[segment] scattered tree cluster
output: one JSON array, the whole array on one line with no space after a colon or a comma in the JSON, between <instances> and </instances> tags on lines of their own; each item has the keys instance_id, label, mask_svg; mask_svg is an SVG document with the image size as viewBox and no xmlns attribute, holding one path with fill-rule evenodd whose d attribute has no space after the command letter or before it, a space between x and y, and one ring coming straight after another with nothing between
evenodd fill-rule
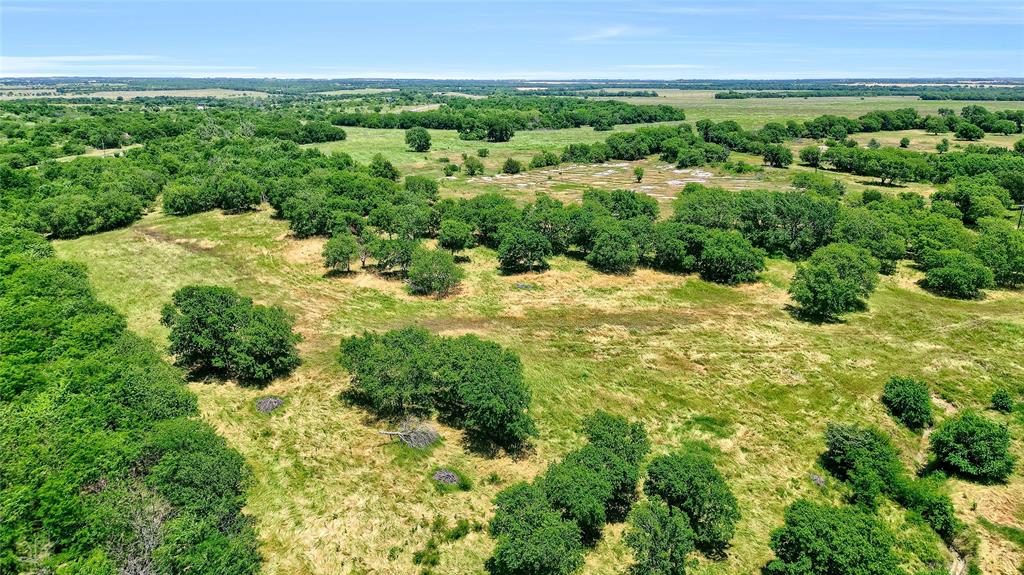
<instances>
[{"instance_id":1,"label":"scattered tree cluster","mask_svg":"<svg viewBox=\"0 0 1024 575\"><path fill-rule=\"evenodd\" d=\"M42 235L4 225L0 230L0 350L0 403L3 409L0 426L0 500L5 501L0 542L0 572L104 573L153 572L217 575L225 573L256 574L261 562L253 526L241 512L249 473L242 457L197 416L197 398L183 385L182 373L164 362L153 346L129 332L123 317L94 298L83 266L56 259Z\"/></svg>"},{"instance_id":2,"label":"scattered tree cluster","mask_svg":"<svg viewBox=\"0 0 1024 575\"><path fill-rule=\"evenodd\" d=\"M254 305L251 299L243 297L232 289L212 286L187 286L175 291L171 302L162 309L161 323L169 329L170 353L175 356L176 363L200 375L209 374L236 379L245 384L264 384L275 377L288 374L301 363L295 346L301 338L292 331L293 322L281 308Z\"/></svg>"},{"instance_id":3,"label":"scattered tree cluster","mask_svg":"<svg viewBox=\"0 0 1024 575\"><path fill-rule=\"evenodd\" d=\"M624 520L635 500L641 463L651 447L643 426L604 412L597 412L584 421L584 433L589 441L587 445L566 455L561 461L552 464L532 484L518 483L499 493L495 499L495 513L490 525L490 533L496 540L495 552L487 562L488 570L495 575L566 574L573 572L582 564L585 548L596 543L606 522Z\"/></svg>"},{"instance_id":4,"label":"scattered tree cluster","mask_svg":"<svg viewBox=\"0 0 1024 575\"><path fill-rule=\"evenodd\" d=\"M598 128L609 128L613 125L658 122L686 119L681 109L665 105L637 105L615 100L600 100L568 97L554 98L539 96L514 96L497 95L479 99L460 97L444 97L440 108L421 112L404 111L396 113L378 112L342 112L331 117L331 123L341 126L357 126L369 128L393 128L407 129L415 127L458 131L461 138L499 142L509 141L517 130L570 128L588 125Z\"/></svg>"},{"instance_id":5,"label":"scattered tree cluster","mask_svg":"<svg viewBox=\"0 0 1024 575\"><path fill-rule=\"evenodd\" d=\"M524 381L519 357L495 343L469 335L453 338L435 336L420 328L410 327L379 334L368 333L343 340L341 344L341 363L352 375L351 398L379 416L389 418L437 413L442 422L464 429L472 445L484 448L502 448L510 452L521 450L536 433L533 422L528 413L531 394Z\"/></svg>"}]
</instances>

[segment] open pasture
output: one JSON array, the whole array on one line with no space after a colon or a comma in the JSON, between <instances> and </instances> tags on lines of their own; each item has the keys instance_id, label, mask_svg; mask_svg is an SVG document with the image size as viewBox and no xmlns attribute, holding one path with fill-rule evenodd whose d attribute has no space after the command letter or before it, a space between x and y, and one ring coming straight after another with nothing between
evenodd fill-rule
<instances>
[{"instance_id":1,"label":"open pasture","mask_svg":"<svg viewBox=\"0 0 1024 575\"><path fill-rule=\"evenodd\" d=\"M498 273L494 252L481 247L468 252L467 276L459 293L445 300L407 296L402 283L361 270L339 277L326 276L319 257L322 239L297 240L267 210L228 217L216 211L178 219L153 213L129 228L57 243L59 256L86 264L100 298L127 315L130 328L166 348L166 330L158 323L160 308L174 290L189 283L226 285L263 303L280 305L296 317L304 363L296 373L261 390L214 383L191 383L207 419L255 469L246 511L255 518L266 560L265 574L408 573L416 570L411 556L425 544L435 518L486 523L494 493L513 482L534 477L544 466L580 444L578 422L596 408L644 421L658 454L694 441L708 441L738 498L743 516L727 558L716 563L701 559L695 574L754 573L771 555L766 543L785 506L799 496L837 502L839 490L831 477L820 489L809 474L824 474L816 464L826 421L873 422L892 434L908 466L919 458L926 441L893 423L877 400L882 384L893 374L919 374L938 392L935 400L949 411L985 405L994 387L1024 377L1018 351L1024 340L1021 292L992 291L985 300L961 302L935 297L915 285L921 274L906 265L886 279L871 298L869 311L837 324L814 325L795 320L789 312L786 290L794 264L774 259L758 283L730 289L697 278L640 270L629 277L600 274L574 258L556 257L547 273L506 276ZM462 449L459 431L443 428L444 444L424 456L412 456L376 433L387 425L339 399L348 377L336 363L338 342L344 336L416 323L446 336L473 333L507 346L522 357L540 433L534 450L526 459L484 458ZM1016 474L1008 486L985 486L953 481L954 501L965 519L1024 529L1024 480ZM480 531L442 547L437 574L479 573L493 543ZM995 528L982 530L981 564L987 573L1010 574L1024 553ZM583 574L617 574L628 553L621 540L621 526L612 525L588 559ZM469 474L475 484L469 492L438 495L426 477L438 465L453 466ZM883 513L905 550L934 535L893 507ZM267 394L285 397L285 407L270 415L257 413L253 402ZM989 413L1022 431L1021 419Z\"/></svg>"}]
</instances>

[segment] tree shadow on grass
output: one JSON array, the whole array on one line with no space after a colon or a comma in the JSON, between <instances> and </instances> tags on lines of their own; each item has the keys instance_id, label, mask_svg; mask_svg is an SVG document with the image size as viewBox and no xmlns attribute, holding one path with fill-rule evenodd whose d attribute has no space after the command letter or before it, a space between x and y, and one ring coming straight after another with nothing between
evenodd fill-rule
<instances>
[{"instance_id":1,"label":"tree shadow on grass","mask_svg":"<svg viewBox=\"0 0 1024 575\"><path fill-rule=\"evenodd\" d=\"M340 278L351 277L355 276L357 272L353 270L345 270L331 269L324 273L323 276L325 278Z\"/></svg>"},{"instance_id":2,"label":"tree shadow on grass","mask_svg":"<svg viewBox=\"0 0 1024 575\"><path fill-rule=\"evenodd\" d=\"M784 304L784 311L796 320L803 322L817 325L836 324L844 324L847 322L840 317L830 316L825 316L810 313L802 307L789 304Z\"/></svg>"}]
</instances>

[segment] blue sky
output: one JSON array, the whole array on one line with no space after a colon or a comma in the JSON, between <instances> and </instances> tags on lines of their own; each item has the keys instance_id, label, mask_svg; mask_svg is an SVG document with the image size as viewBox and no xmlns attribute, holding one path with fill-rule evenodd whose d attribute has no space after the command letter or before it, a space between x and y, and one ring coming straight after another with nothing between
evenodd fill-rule
<instances>
[{"instance_id":1,"label":"blue sky","mask_svg":"<svg viewBox=\"0 0 1024 575\"><path fill-rule=\"evenodd\" d=\"M464 78L511 79L630 78L656 79L701 78L1024 77L1024 2L1017 0L844 1L828 0L677 2L541 1L378 2L338 1L300 2L270 1L130 1L80 2L0 0L0 76L174 76Z\"/></svg>"}]
</instances>

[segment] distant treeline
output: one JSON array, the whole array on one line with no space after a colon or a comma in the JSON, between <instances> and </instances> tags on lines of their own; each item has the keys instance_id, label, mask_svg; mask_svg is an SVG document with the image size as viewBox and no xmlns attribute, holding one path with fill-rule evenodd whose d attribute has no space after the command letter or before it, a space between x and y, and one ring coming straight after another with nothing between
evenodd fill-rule
<instances>
[{"instance_id":1,"label":"distant treeline","mask_svg":"<svg viewBox=\"0 0 1024 575\"><path fill-rule=\"evenodd\" d=\"M551 91L618 90L628 91L670 89L727 91L732 90L782 91L809 91L816 92L834 90L852 96L857 91L870 91L870 95L919 95L924 92L935 93L965 91L981 93L996 92L1005 88L972 87L990 84L1024 89L1024 81L1016 79L853 79L783 80L619 80L584 79L558 82L533 82L525 80L441 80L419 79L270 79L248 78L111 78L98 77L70 80L66 78L43 78L5 79L5 85L13 87L47 89L63 94L82 94L113 90L145 90L224 89L267 92L273 94L307 94L319 92L373 88L394 88L424 92L454 92L483 95L513 91L523 87L533 87ZM959 81L961 85L948 86ZM991 99L974 97L969 99Z\"/></svg>"},{"instance_id":2,"label":"distant treeline","mask_svg":"<svg viewBox=\"0 0 1024 575\"><path fill-rule=\"evenodd\" d=\"M416 126L435 129L457 130L467 139L489 139L493 141L507 141L515 130L568 128L588 125L600 130L610 130L615 124L630 124L685 120L685 113L680 109L666 105L638 105L617 101L574 98L554 98L539 96L492 96L484 99L447 98L439 109L420 112L381 113L377 112L342 112L331 117L331 123L342 126L356 126L372 128L395 128L406 129Z\"/></svg>"},{"instance_id":3,"label":"distant treeline","mask_svg":"<svg viewBox=\"0 0 1024 575\"><path fill-rule=\"evenodd\" d=\"M923 100L954 100L977 101L985 100L998 101L1024 101L1024 87L1014 88L936 86L879 86L875 87L849 86L844 89L833 88L806 90L774 91L741 91L731 90L714 94L716 99L781 98L800 98L831 97L916 96Z\"/></svg>"}]
</instances>

